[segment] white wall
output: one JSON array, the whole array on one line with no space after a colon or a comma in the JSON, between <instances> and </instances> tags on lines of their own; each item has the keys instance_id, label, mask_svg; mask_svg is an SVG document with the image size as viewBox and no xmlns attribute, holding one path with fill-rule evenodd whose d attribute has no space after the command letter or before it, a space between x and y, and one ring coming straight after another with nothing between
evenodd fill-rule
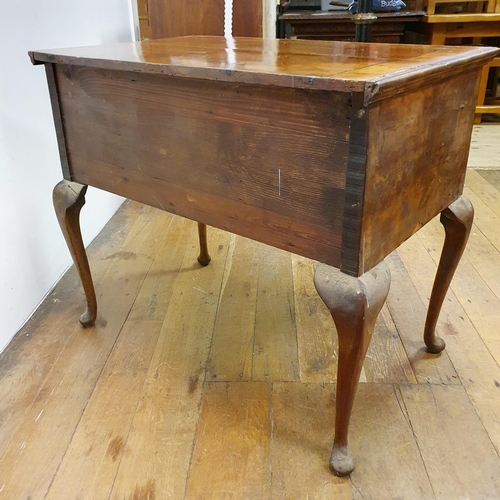
<instances>
[{"instance_id":1,"label":"white wall","mask_svg":"<svg viewBox=\"0 0 500 500\"><path fill-rule=\"evenodd\" d=\"M1 23L0 34L0 285L0 349L1 351L72 262L56 220L51 201L52 188L62 177L45 75L43 66L32 66L27 55L28 50L68 47L132 40L133 30L129 0L0 0ZM82 230L86 243L90 242L124 200L89 187L86 204L82 211Z\"/></svg>"}]
</instances>

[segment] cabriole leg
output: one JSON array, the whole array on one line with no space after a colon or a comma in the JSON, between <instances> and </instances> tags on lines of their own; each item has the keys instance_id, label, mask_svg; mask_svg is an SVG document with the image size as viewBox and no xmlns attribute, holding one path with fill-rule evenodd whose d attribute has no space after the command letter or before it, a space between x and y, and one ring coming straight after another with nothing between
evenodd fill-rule
<instances>
[{"instance_id":1,"label":"cabriole leg","mask_svg":"<svg viewBox=\"0 0 500 500\"><path fill-rule=\"evenodd\" d=\"M348 475L354 468L354 462L348 448L348 427L352 408L361 370L377 317L387 297L390 285L390 271L383 261L359 278L349 276L334 268L323 264L317 265L314 281L317 291L329 310L336 325L339 342L335 436L334 443L330 459L330 468L338 476Z\"/></svg>"},{"instance_id":2,"label":"cabriole leg","mask_svg":"<svg viewBox=\"0 0 500 500\"><path fill-rule=\"evenodd\" d=\"M197 259L200 265L206 266L211 262L211 258L208 252L207 233L207 229L206 225L202 223L198 223L198 227L200 247L200 254Z\"/></svg>"},{"instance_id":3,"label":"cabriole leg","mask_svg":"<svg viewBox=\"0 0 500 500\"><path fill-rule=\"evenodd\" d=\"M440 353L445 347L445 343L435 332L437 321L448 289L464 250L471 230L474 214L474 210L472 204L465 196L461 196L458 200L453 203L441 213L440 220L445 229L445 240L430 300L424 331L424 340L429 352L434 353Z\"/></svg>"},{"instance_id":4,"label":"cabriole leg","mask_svg":"<svg viewBox=\"0 0 500 500\"><path fill-rule=\"evenodd\" d=\"M80 318L80 322L83 327L89 327L95 324L97 309L97 304L95 292L87 257L81 234L79 218L80 211L85 203L85 194L88 186L74 182L63 180L54 187L53 194L53 200L56 213L58 220L67 244L80 277L86 297L87 304L87 308Z\"/></svg>"}]
</instances>

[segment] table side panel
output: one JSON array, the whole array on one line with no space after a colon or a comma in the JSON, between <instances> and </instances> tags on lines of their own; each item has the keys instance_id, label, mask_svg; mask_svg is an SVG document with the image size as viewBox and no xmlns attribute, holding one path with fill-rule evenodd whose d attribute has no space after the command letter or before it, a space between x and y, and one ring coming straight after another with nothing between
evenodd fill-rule
<instances>
[{"instance_id":1,"label":"table side panel","mask_svg":"<svg viewBox=\"0 0 500 500\"><path fill-rule=\"evenodd\" d=\"M339 267L350 116L349 94L199 80L61 65L57 65L56 72L70 168L73 179L135 200Z\"/></svg>"},{"instance_id":2,"label":"table side panel","mask_svg":"<svg viewBox=\"0 0 500 500\"><path fill-rule=\"evenodd\" d=\"M45 68L51 104L54 123L58 145L59 154L64 178L71 180L71 174L68 162L63 122L60 107L59 96L55 72L55 64L45 64Z\"/></svg>"},{"instance_id":3,"label":"table side panel","mask_svg":"<svg viewBox=\"0 0 500 500\"><path fill-rule=\"evenodd\" d=\"M361 246L362 257L360 273L371 268L462 194L466 170L479 78L479 69L457 75L453 78L381 102L369 110L369 148L363 216Z\"/></svg>"}]
</instances>

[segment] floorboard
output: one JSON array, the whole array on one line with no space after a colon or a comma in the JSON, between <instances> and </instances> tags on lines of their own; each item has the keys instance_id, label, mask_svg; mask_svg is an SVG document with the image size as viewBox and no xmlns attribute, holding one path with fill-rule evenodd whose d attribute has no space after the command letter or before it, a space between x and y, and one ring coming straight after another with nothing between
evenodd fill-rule
<instances>
[{"instance_id":1,"label":"floorboard","mask_svg":"<svg viewBox=\"0 0 500 500\"><path fill-rule=\"evenodd\" d=\"M500 170L500 132L498 123L481 124L474 127L471 140L471 143L468 166L472 168L481 169L493 169Z\"/></svg>"}]
</instances>

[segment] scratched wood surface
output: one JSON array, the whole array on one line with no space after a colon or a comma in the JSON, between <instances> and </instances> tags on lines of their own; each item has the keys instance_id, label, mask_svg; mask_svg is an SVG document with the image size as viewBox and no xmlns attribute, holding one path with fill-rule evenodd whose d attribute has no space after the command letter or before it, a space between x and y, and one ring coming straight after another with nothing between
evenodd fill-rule
<instances>
[{"instance_id":1,"label":"scratched wood surface","mask_svg":"<svg viewBox=\"0 0 500 500\"><path fill-rule=\"evenodd\" d=\"M121 72L109 72L87 68L57 66L60 96L67 96L62 107L73 179L176 214L338 266L340 254L346 161L348 150L346 135L349 121L349 105L341 94L277 88L229 83L222 86L214 82Z\"/></svg>"},{"instance_id":2,"label":"scratched wood surface","mask_svg":"<svg viewBox=\"0 0 500 500\"><path fill-rule=\"evenodd\" d=\"M468 170L465 190L476 206L476 220L469 243L446 301L437 327L448 348L438 357L424 353L422 338L423 321L442 241L442 229L435 219L387 258L393 279L388 301L380 316L366 360L352 418L351 445L358 464L350 479L334 477L327 469L334 422L337 341L329 315L312 286L314 261L215 229L208 231L212 263L204 269L197 264L197 224L136 203L126 202L88 249L101 309L95 329L83 330L77 324L84 301L74 269L70 269L0 357L0 499L83 499L244 498L255 499L500 499L500 225L500 176L497 170ZM479 167L489 166L487 157Z\"/></svg>"},{"instance_id":3,"label":"scratched wood surface","mask_svg":"<svg viewBox=\"0 0 500 500\"><path fill-rule=\"evenodd\" d=\"M466 167L471 130L471 119L476 101L470 97L476 94L479 72L460 75L454 82L444 81L431 87L417 90L426 97L417 99L417 91L405 94L384 102L371 113L369 129L378 139L371 142L366 177L366 188L362 234L365 270L370 269L390 252L442 210L458 198L462 190ZM399 154L404 143L413 145L404 155ZM398 114L396 109L407 109L411 118ZM444 114L454 124L451 128L441 119ZM396 194L388 188L394 185L398 187ZM444 106L438 111L438 103ZM425 130L420 126L426 122Z\"/></svg>"}]
</instances>

